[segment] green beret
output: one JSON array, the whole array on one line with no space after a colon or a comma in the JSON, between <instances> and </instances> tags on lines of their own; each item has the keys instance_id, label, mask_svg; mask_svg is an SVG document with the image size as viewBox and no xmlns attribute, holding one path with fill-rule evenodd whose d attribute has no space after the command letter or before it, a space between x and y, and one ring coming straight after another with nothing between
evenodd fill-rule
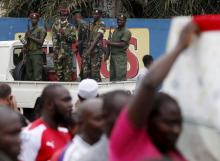
<instances>
[{"instance_id":1,"label":"green beret","mask_svg":"<svg viewBox=\"0 0 220 161\"><path fill-rule=\"evenodd\" d=\"M74 9L72 13L73 15L77 13L81 13L81 10L79 9L75 9L75 11Z\"/></svg>"},{"instance_id":2,"label":"green beret","mask_svg":"<svg viewBox=\"0 0 220 161\"><path fill-rule=\"evenodd\" d=\"M93 12L98 13L102 13L102 9L98 7L94 7L96 8L93 8Z\"/></svg>"}]
</instances>

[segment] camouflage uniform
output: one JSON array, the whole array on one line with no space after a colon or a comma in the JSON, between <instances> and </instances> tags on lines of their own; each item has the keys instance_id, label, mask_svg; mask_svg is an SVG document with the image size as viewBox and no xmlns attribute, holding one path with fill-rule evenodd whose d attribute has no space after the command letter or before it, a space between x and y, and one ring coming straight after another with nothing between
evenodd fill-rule
<instances>
[{"instance_id":1,"label":"camouflage uniform","mask_svg":"<svg viewBox=\"0 0 220 161\"><path fill-rule=\"evenodd\" d=\"M117 27L113 33L111 42L118 42L122 41L126 42L127 45L124 47L111 46L110 66L110 81L124 81L126 80L127 68L127 57L126 50L127 50L129 46L129 42L131 38L131 32L126 28L124 27L120 29L118 28Z\"/></svg>"},{"instance_id":2,"label":"camouflage uniform","mask_svg":"<svg viewBox=\"0 0 220 161\"><path fill-rule=\"evenodd\" d=\"M42 80L43 64L43 58L42 45L44 44L40 44L36 42L31 39L27 39L28 42L26 46L27 51L26 60L26 64L25 62L26 67L26 71L25 80L37 81L41 81ZM30 28L30 35L34 38L40 39L44 39L45 38L47 33L45 29L37 26Z\"/></svg>"},{"instance_id":3,"label":"camouflage uniform","mask_svg":"<svg viewBox=\"0 0 220 161\"><path fill-rule=\"evenodd\" d=\"M81 19L76 25L76 26L78 33L78 44L79 42L78 49L79 53L82 58L82 56L83 52L85 48L86 48L88 44L87 39L88 41L88 33L89 35L88 30L88 26L85 21Z\"/></svg>"},{"instance_id":4,"label":"camouflage uniform","mask_svg":"<svg viewBox=\"0 0 220 161\"><path fill-rule=\"evenodd\" d=\"M88 39L89 33L88 26L85 21L81 19L80 21L76 23L76 27L78 32L78 51L80 55L81 59L82 57L82 55L84 51L87 47L88 43ZM80 73L79 75L82 80L83 78L83 74L82 59L81 61L81 68Z\"/></svg>"},{"instance_id":5,"label":"camouflage uniform","mask_svg":"<svg viewBox=\"0 0 220 161\"><path fill-rule=\"evenodd\" d=\"M83 54L82 57L83 75L83 79L88 78L94 79L95 80L99 82L101 81L101 77L100 73L101 63L103 53L102 48L102 40L100 40L100 41L96 46L95 48L90 55L87 55ZM93 42L93 41L96 37L98 33L103 33L104 35L105 29L105 24L103 21L99 20L98 21L91 24L90 27L89 39L89 43Z\"/></svg>"},{"instance_id":6,"label":"camouflage uniform","mask_svg":"<svg viewBox=\"0 0 220 161\"><path fill-rule=\"evenodd\" d=\"M54 50L57 49L59 50L58 57L55 57L54 60L54 64L55 70L57 74L59 82L60 81L71 81L72 79L71 75L73 70L76 70L76 66L73 66L75 60L72 60L76 57L73 57L72 47L72 43L75 41L76 37L76 33L75 29L71 24L66 21L64 22L66 23L62 23L61 20L58 20L53 24L52 29L52 38ZM63 30L63 34L59 31L62 30Z\"/></svg>"}]
</instances>

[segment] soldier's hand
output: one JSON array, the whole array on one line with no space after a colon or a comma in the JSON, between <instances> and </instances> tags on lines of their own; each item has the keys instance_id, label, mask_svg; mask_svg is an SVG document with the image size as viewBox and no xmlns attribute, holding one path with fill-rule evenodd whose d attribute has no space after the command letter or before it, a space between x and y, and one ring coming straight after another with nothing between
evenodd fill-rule
<instances>
[{"instance_id":1,"label":"soldier's hand","mask_svg":"<svg viewBox=\"0 0 220 161\"><path fill-rule=\"evenodd\" d=\"M54 59L57 59L58 57L59 49L55 49L54 52Z\"/></svg>"},{"instance_id":2,"label":"soldier's hand","mask_svg":"<svg viewBox=\"0 0 220 161\"><path fill-rule=\"evenodd\" d=\"M105 54L104 57L104 62L106 62L109 58L109 56Z\"/></svg>"},{"instance_id":3,"label":"soldier's hand","mask_svg":"<svg viewBox=\"0 0 220 161\"><path fill-rule=\"evenodd\" d=\"M60 35L64 35L64 30L61 28L59 32L62 34Z\"/></svg>"}]
</instances>

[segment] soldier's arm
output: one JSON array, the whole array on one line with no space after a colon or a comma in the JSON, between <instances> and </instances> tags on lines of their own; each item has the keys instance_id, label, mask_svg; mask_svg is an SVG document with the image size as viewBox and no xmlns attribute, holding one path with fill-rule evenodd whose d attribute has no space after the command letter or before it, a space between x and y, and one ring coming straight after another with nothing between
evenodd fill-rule
<instances>
[{"instance_id":1,"label":"soldier's arm","mask_svg":"<svg viewBox=\"0 0 220 161\"><path fill-rule=\"evenodd\" d=\"M46 36L47 34L46 30L44 29L43 28L40 32L40 38L32 37L34 36L29 36L30 39L39 44L43 44Z\"/></svg>"},{"instance_id":2,"label":"soldier's arm","mask_svg":"<svg viewBox=\"0 0 220 161\"><path fill-rule=\"evenodd\" d=\"M59 46L59 37L58 32L53 24L52 29L52 38L53 46L54 48L58 48Z\"/></svg>"},{"instance_id":3,"label":"soldier's arm","mask_svg":"<svg viewBox=\"0 0 220 161\"><path fill-rule=\"evenodd\" d=\"M69 33L65 33L64 31L64 37L65 35L66 42L70 43L74 43L76 40L76 29L75 28L71 26L71 29Z\"/></svg>"},{"instance_id":4,"label":"soldier's arm","mask_svg":"<svg viewBox=\"0 0 220 161\"><path fill-rule=\"evenodd\" d=\"M111 41L107 41L107 44L113 46L120 47L124 47L128 45L130 41L131 37L131 32L130 31L126 31L123 35L121 39L121 41L117 42Z\"/></svg>"}]
</instances>

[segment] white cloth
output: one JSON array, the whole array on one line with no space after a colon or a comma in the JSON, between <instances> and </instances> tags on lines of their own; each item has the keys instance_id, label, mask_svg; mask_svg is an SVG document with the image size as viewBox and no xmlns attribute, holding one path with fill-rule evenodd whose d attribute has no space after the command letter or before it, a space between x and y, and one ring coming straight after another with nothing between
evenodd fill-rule
<instances>
[{"instance_id":1,"label":"white cloth","mask_svg":"<svg viewBox=\"0 0 220 161\"><path fill-rule=\"evenodd\" d=\"M136 81L135 94L140 85L144 77L148 72L148 70L146 67L142 69L141 70L138 75Z\"/></svg>"},{"instance_id":2,"label":"white cloth","mask_svg":"<svg viewBox=\"0 0 220 161\"><path fill-rule=\"evenodd\" d=\"M78 161L79 159L80 158L85 155L91 146L91 145L87 143L78 135L77 135L73 138L72 142L67 149L64 155L64 157L63 161Z\"/></svg>"},{"instance_id":3,"label":"white cloth","mask_svg":"<svg viewBox=\"0 0 220 161\"><path fill-rule=\"evenodd\" d=\"M85 79L81 81L78 87L78 95L83 98L85 99L94 98L98 95L98 84L95 80L91 79Z\"/></svg>"},{"instance_id":4,"label":"white cloth","mask_svg":"<svg viewBox=\"0 0 220 161\"><path fill-rule=\"evenodd\" d=\"M175 63L169 74L165 80L163 86L163 91L169 94L175 98L178 102L181 108L184 115L185 119L189 119L200 124L208 124L209 126L213 126L220 129L220 63L220 56L219 52L220 48L219 44L220 40L220 32L214 31L210 32L205 32L196 38L189 48L184 51L179 57ZM171 29L170 35L168 41L168 50L172 49L176 43L179 35L180 31L185 24L190 21L190 17L181 19L181 18L174 19Z\"/></svg>"}]
</instances>

